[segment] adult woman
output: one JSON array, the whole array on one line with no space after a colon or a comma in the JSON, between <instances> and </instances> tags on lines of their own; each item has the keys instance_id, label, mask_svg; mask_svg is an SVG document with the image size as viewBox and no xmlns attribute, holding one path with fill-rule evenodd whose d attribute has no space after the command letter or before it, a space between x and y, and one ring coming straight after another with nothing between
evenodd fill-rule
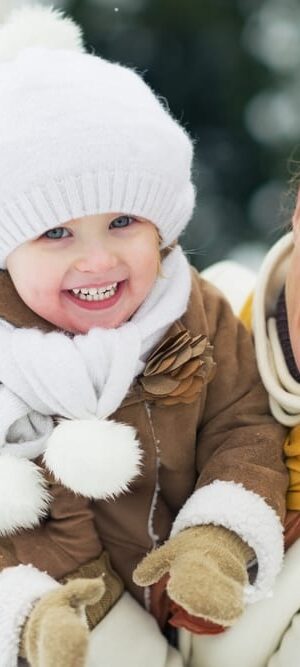
<instances>
[{"instance_id":1,"label":"adult woman","mask_svg":"<svg viewBox=\"0 0 300 667\"><path fill-rule=\"evenodd\" d=\"M244 667L298 667L300 658L300 453L300 305L299 294L300 272L300 194L298 193L293 219L293 229L279 240L270 250L263 263L256 280L243 268L228 262L219 263L205 272L207 277L225 292L237 313L243 300L244 305L240 313L245 325L253 329L258 365L263 382L268 392L271 411L279 422L290 428L289 436L283 446L290 477L289 489L287 496L287 510L285 535L286 555L283 569L278 578L272 597L249 607L234 627L216 636L203 635L196 638L186 636L186 653L191 655L191 667L240 667L241 659ZM238 285L239 293L232 293L232 285Z\"/></svg>"}]
</instances>

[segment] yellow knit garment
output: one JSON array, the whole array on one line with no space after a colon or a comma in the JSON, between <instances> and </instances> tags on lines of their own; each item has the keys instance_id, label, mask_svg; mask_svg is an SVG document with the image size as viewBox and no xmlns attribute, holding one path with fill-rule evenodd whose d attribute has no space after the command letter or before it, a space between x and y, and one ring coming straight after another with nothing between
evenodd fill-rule
<instances>
[{"instance_id":1,"label":"yellow knit garment","mask_svg":"<svg viewBox=\"0 0 300 667\"><path fill-rule=\"evenodd\" d=\"M289 485L287 493L286 506L288 510L300 510L300 425L290 430L289 434L285 441L284 446L285 462L289 472ZM251 331L252 327L252 317L253 295L252 293L247 299L240 313L240 319L248 330Z\"/></svg>"},{"instance_id":2,"label":"yellow knit garment","mask_svg":"<svg viewBox=\"0 0 300 667\"><path fill-rule=\"evenodd\" d=\"M242 322L248 331L251 332L252 330L252 317L253 297L253 293L251 293L248 297L244 304L240 313L239 318Z\"/></svg>"},{"instance_id":3,"label":"yellow knit garment","mask_svg":"<svg viewBox=\"0 0 300 667\"><path fill-rule=\"evenodd\" d=\"M284 444L284 453L286 458L285 462L289 472L289 487L287 493L287 509L294 510L300 510L300 425L292 428Z\"/></svg>"}]
</instances>

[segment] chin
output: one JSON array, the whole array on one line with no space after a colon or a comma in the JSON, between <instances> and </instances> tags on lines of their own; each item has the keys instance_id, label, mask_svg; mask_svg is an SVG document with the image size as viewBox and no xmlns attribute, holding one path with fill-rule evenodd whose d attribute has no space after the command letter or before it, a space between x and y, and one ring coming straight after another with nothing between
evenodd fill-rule
<instances>
[{"instance_id":1,"label":"chin","mask_svg":"<svg viewBox=\"0 0 300 667\"><path fill-rule=\"evenodd\" d=\"M90 330L95 328L108 329L113 329L117 328L123 323L117 324L113 322L100 322L94 321L96 322L90 322L85 324L81 324L75 325L70 324L67 326L61 327L65 330L71 333L78 335L82 335L87 334Z\"/></svg>"}]
</instances>

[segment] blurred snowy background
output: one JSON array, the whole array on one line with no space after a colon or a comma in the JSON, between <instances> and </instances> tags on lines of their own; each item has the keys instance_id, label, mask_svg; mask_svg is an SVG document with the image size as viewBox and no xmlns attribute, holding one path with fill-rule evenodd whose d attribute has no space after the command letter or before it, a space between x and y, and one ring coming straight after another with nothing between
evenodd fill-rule
<instances>
[{"instance_id":1,"label":"blurred snowy background","mask_svg":"<svg viewBox=\"0 0 300 667\"><path fill-rule=\"evenodd\" d=\"M42 4L51 4L66 11L81 23L85 32L88 49L106 57L137 68L153 88L166 99L172 112L185 126L195 140L196 157L194 175L198 191L197 207L190 228L183 241L192 261L199 269L221 259L232 258L254 268L258 266L265 251L281 234L289 223L293 196L286 197L289 179L300 170L300 0L60 0L49 2L43 0ZM0 0L0 20L11 6L28 4L27 0Z\"/></svg>"}]
</instances>

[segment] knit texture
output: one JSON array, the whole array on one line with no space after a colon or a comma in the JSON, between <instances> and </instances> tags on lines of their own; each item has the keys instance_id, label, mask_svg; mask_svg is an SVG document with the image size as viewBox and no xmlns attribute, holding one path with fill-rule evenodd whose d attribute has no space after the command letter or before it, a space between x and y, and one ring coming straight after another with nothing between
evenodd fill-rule
<instances>
[{"instance_id":1,"label":"knit texture","mask_svg":"<svg viewBox=\"0 0 300 667\"><path fill-rule=\"evenodd\" d=\"M165 247L177 238L188 222L194 206L194 188L191 182L192 143L186 132L172 117L164 104L154 94L141 77L133 70L86 53L61 48L61 37L58 48L53 48L38 46L21 49L14 59L0 64L0 216L0 267L4 268L7 255L20 244L41 234L51 227L88 215L112 212L123 212L149 219L158 227ZM12 23L0 29L0 42L7 38L8 27L11 41L15 37ZM60 29L64 20L61 15L54 13L54 21ZM22 44L22 21L17 20L16 31ZM47 15L45 8L39 18L42 31ZM24 19L24 29L29 20L28 9ZM31 8L32 18L36 17L37 8Z\"/></svg>"},{"instance_id":2,"label":"knit texture","mask_svg":"<svg viewBox=\"0 0 300 667\"><path fill-rule=\"evenodd\" d=\"M265 258L258 276L253 303L253 329L256 351L257 364L264 385L269 395L270 408L273 415L278 422L286 426L292 427L299 424L300 408L299 384L293 377L287 365L278 332L276 319L274 315L276 311L276 305L284 284L289 260L293 246L293 236L291 231L283 237L274 245Z\"/></svg>"},{"instance_id":3,"label":"knit texture","mask_svg":"<svg viewBox=\"0 0 300 667\"><path fill-rule=\"evenodd\" d=\"M294 356L291 344L289 331L288 324L286 304L285 295L285 290L283 289L280 295L277 303L276 314L276 322L278 335L284 356L287 366L292 377L298 382L300 382L300 373L297 367Z\"/></svg>"},{"instance_id":4,"label":"knit texture","mask_svg":"<svg viewBox=\"0 0 300 667\"><path fill-rule=\"evenodd\" d=\"M0 357L1 382L0 392L3 417L0 427L0 452L23 457L34 458L44 452L44 444L53 427L51 415L57 414L68 419L79 419L104 418L111 414L119 407L135 377L144 369L146 358L173 322L186 311L191 288L191 275L189 265L181 249L178 245L164 260L162 265L164 277L158 277L151 292L130 321L115 329L94 328L84 335L77 335L71 338L57 331L46 334L36 329L18 328L0 319L0 341L7 354ZM47 376L47 386L43 380Z\"/></svg>"},{"instance_id":5,"label":"knit texture","mask_svg":"<svg viewBox=\"0 0 300 667\"><path fill-rule=\"evenodd\" d=\"M125 397L134 379L143 371L146 358L168 329L186 310L191 290L191 275L189 266L181 249L178 245L164 259L162 265L164 277L158 277L151 292L130 321L115 329L93 328L87 334L70 337L59 331L44 333L36 329L15 327L4 320L0 320L0 346L7 351L0 359L0 372L1 378L0 395L3 417L0 427L0 500L6 511L0 519L0 534L7 534L21 527L29 528L36 524L44 513L45 493L29 461L16 459L35 458L44 452L46 465L61 482L76 493L93 498L115 497L126 490L140 470L140 456L139 445L132 427L107 421L107 417L115 412ZM53 415L59 415L67 420L54 428ZM24 474L27 503L24 509L23 496L19 488L24 489ZM19 480L22 476L22 488Z\"/></svg>"},{"instance_id":6,"label":"knit texture","mask_svg":"<svg viewBox=\"0 0 300 667\"><path fill-rule=\"evenodd\" d=\"M110 561L108 552L104 551L98 558L77 568L75 572L63 578L60 583L64 583L77 578L93 579L102 575L105 585L105 590L102 598L93 604L87 606L86 611L86 615L89 627L92 630L106 615L114 605L123 593L124 587L123 583L118 574L113 569Z\"/></svg>"}]
</instances>

